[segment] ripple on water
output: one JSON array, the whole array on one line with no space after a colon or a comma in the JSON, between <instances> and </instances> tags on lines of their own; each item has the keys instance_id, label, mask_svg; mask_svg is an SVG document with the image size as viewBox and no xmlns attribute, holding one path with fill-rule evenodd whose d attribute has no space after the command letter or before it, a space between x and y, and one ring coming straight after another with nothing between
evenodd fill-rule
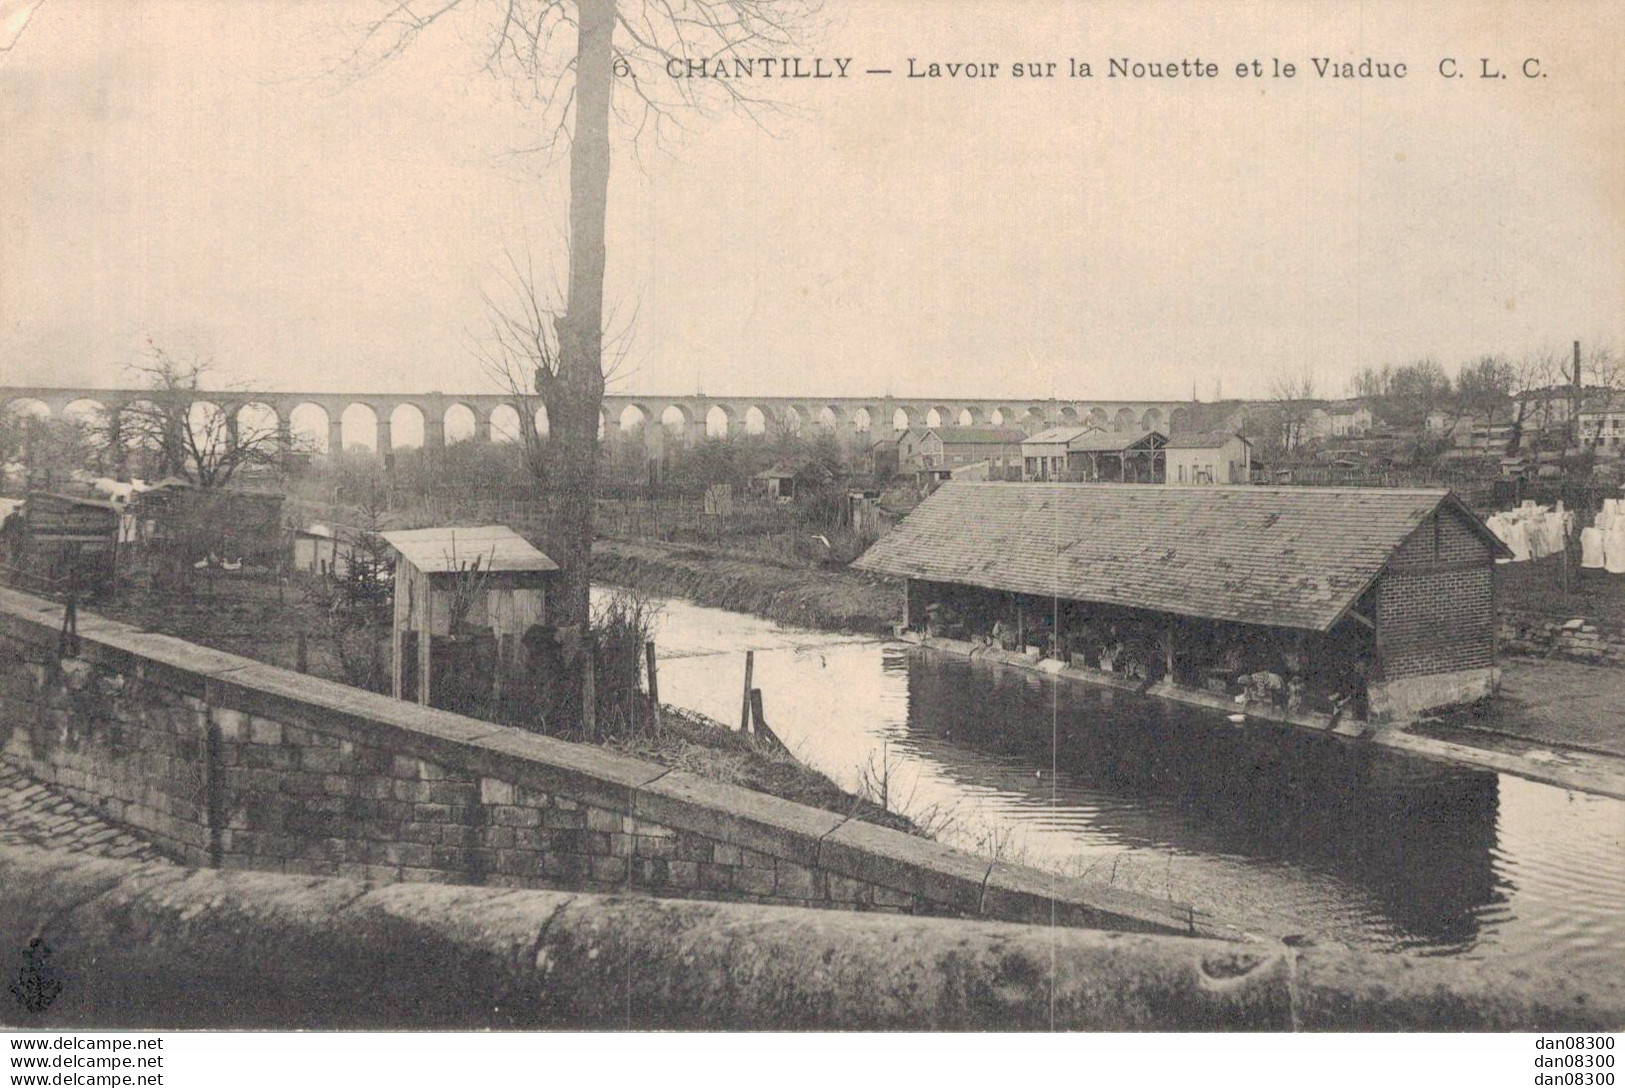
<instances>
[{"instance_id":1,"label":"ripple on water","mask_svg":"<svg viewBox=\"0 0 1625 1088\"><path fill-rule=\"evenodd\" d=\"M1263 935L1300 934L1357 947L1560 965L1613 973L1625 963L1625 804L1516 779L1383 755L1325 738L1252 725L1240 730L1214 715L1114 692L1046 681L1032 674L919 653L901 645L791 629L753 618L670 600L660 618L661 688L668 700L728 722L738 715L744 649L756 650L755 675L775 730L803 758L851 790L884 758L893 790L916 813L934 807L954 818L939 837L956 845L1178 901Z\"/></svg>"}]
</instances>

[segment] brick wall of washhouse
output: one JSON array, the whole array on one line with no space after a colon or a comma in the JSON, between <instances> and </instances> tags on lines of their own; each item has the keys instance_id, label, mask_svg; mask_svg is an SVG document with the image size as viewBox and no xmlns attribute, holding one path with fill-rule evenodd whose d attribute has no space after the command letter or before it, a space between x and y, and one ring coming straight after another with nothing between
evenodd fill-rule
<instances>
[{"instance_id":1,"label":"brick wall of washhouse","mask_svg":"<svg viewBox=\"0 0 1625 1088\"><path fill-rule=\"evenodd\" d=\"M0 589L0 756L141 834L172 856L191 865L367 879L638 892L796 905L1025 920L1185 932L1206 928L1191 910L984 858L881 827L615 754L368 693L87 615L80 616L78 645L63 653L59 606Z\"/></svg>"},{"instance_id":2,"label":"brick wall of washhouse","mask_svg":"<svg viewBox=\"0 0 1625 1088\"><path fill-rule=\"evenodd\" d=\"M1429 518L1397 551L1378 584L1377 623L1384 678L1390 680L1492 667L1495 655L1495 608L1493 592L1493 555L1488 544L1467 526L1459 514L1446 509Z\"/></svg>"}]
</instances>

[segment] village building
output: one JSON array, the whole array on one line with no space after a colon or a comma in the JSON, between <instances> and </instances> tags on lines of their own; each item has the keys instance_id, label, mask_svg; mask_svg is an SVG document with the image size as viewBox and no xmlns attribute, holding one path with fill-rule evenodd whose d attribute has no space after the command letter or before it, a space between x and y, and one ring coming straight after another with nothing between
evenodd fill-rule
<instances>
[{"instance_id":1,"label":"village building","mask_svg":"<svg viewBox=\"0 0 1625 1088\"><path fill-rule=\"evenodd\" d=\"M4 561L12 584L39 591L61 593L71 597L103 597L113 593L117 580L122 507L110 501L81 495L32 492L23 504L18 518L8 518Z\"/></svg>"},{"instance_id":2,"label":"village building","mask_svg":"<svg viewBox=\"0 0 1625 1088\"><path fill-rule=\"evenodd\" d=\"M1611 403L1622 391L1595 385L1558 384L1542 388L1522 391L1514 395L1513 418L1525 436L1551 439L1568 437L1571 422L1579 429L1581 417Z\"/></svg>"},{"instance_id":3,"label":"village building","mask_svg":"<svg viewBox=\"0 0 1625 1088\"><path fill-rule=\"evenodd\" d=\"M1170 436L1164 449L1166 482L1173 484L1242 484L1250 482L1253 465L1252 444L1245 438L1233 432L1215 432L1177 434Z\"/></svg>"},{"instance_id":4,"label":"village building","mask_svg":"<svg viewBox=\"0 0 1625 1088\"><path fill-rule=\"evenodd\" d=\"M897 434L895 444L899 472L915 472L922 466L920 455L920 446L925 434L923 429L909 428Z\"/></svg>"},{"instance_id":5,"label":"village building","mask_svg":"<svg viewBox=\"0 0 1625 1088\"><path fill-rule=\"evenodd\" d=\"M1019 488L955 482L941 488L854 563L857 568L906 580L904 625L909 630L970 645L992 645L1092 671L1123 674L1152 687L1271 699L1283 709L1389 720L1486 697L1496 688L1493 562L1509 552L1481 521L1444 490L1030 484Z\"/></svg>"},{"instance_id":6,"label":"village building","mask_svg":"<svg viewBox=\"0 0 1625 1088\"><path fill-rule=\"evenodd\" d=\"M952 469L986 461L992 479L1020 479L1022 463L1021 445L1027 433L1017 428L961 426L943 426L905 431L897 440L900 471L929 475L933 478L948 478Z\"/></svg>"},{"instance_id":7,"label":"village building","mask_svg":"<svg viewBox=\"0 0 1625 1088\"><path fill-rule=\"evenodd\" d=\"M1497 413L1436 410L1429 413L1424 424L1430 437L1449 441L1450 449L1444 452L1447 457L1463 457L1504 454L1510 447L1519 430L1512 421L1510 405L1507 411Z\"/></svg>"},{"instance_id":8,"label":"village building","mask_svg":"<svg viewBox=\"0 0 1625 1088\"><path fill-rule=\"evenodd\" d=\"M808 457L796 460L781 462L753 476L751 482L754 492L770 499L788 501L807 491L831 483L835 475L821 463Z\"/></svg>"},{"instance_id":9,"label":"village building","mask_svg":"<svg viewBox=\"0 0 1625 1088\"><path fill-rule=\"evenodd\" d=\"M294 530L292 534L292 570L341 578L346 576L355 546L353 536L349 530L320 523L314 523L307 527Z\"/></svg>"},{"instance_id":10,"label":"village building","mask_svg":"<svg viewBox=\"0 0 1625 1088\"><path fill-rule=\"evenodd\" d=\"M1074 425L1048 428L1022 442L1023 478L1030 481L1162 482L1165 478L1163 450L1168 438L1156 430L1135 434Z\"/></svg>"},{"instance_id":11,"label":"village building","mask_svg":"<svg viewBox=\"0 0 1625 1088\"><path fill-rule=\"evenodd\" d=\"M463 713L501 703L509 689L521 687L514 682L542 671L553 640L526 638L547 622L547 591L560 567L506 525L389 531L380 535L395 551L392 690L396 697Z\"/></svg>"},{"instance_id":12,"label":"village building","mask_svg":"<svg viewBox=\"0 0 1625 1088\"><path fill-rule=\"evenodd\" d=\"M1330 437L1348 437L1364 435L1371 429L1374 423L1374 417L1368 405L1359 398L1333 402L1328 407Z\"/></svg>"},{"instance_id":13,"label":"village building","mask_svg":"<svg viewBox=\"0 0 1625 1088\"><path fill-rule=\"evenodd\" d=\"M1580 411L1577 418L1579 438L1582 447L1593 449L1605 455L1618 455L1625 446L1625 392L1605 399L1598 398Z\"/></svg>"}]
</instances>

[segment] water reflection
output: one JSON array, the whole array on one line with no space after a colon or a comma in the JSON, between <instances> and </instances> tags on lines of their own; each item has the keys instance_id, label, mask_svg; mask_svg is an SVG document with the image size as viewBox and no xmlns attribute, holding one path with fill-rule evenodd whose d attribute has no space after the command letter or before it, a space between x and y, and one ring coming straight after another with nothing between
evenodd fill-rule
<instances>
[{"instance_id":1,"label":"water reflection","mask_svg":"<svg viewBox=\"0 0 1625 1088\"><path fill-rule=\"evenodd\" d=\"M1046 680L1011 669L982 668L935 654L888 654L887 669L905 672L908 689L908 736L913 750L949 769L964 767L967 746L1052 771L1047 779L1015 772L996 776L999 788L1024 795L1033 807L1088 810L1093 828L1128 846L1292 863L1363 888L1393 925L1431 945L1466 947L1476 939L1478 912L1500 900L1494 864L1498 795L1496 775L1432 764L1267 724L1236 727L1222 717L1152 699ZM975 785L990 780L986 766L976 766Z\"/></svg>"},{"instance_id":2,"label":"water reflection","mask_svg":"<svg viewBox=\"0 0 1625 1088\"><path fill-rule=\"evenodd\" d=\"M755 649L755 677L775 729L801 757L850 789L881 765L888 769L894 806L939 821L943 841L1182 902L1251 930L1365 947L1565 964L1582 970L1617 971L1625 960L1625 803L1491 774L1455 769L1268 724L1232 725L1221 715L869 640L789 628L746 616L670 600L659 628L662 697L724 721L738 722L744 649Z\"/></svg>"}]
</instances>

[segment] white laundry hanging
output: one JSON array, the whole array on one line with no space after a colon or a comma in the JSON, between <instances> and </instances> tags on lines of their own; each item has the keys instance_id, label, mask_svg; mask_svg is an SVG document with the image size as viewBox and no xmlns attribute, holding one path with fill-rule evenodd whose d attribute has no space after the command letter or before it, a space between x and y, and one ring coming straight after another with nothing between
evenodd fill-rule
<instances>
[{"instance_id":1,"label":"white laundry hanging","mask_svg":"<svg viewBox=\"0 0 1625 1088\"><path fill-rule=\"evenodd\" d=\"M1601 569L1605 567L1604 554L1604 534L1601 529L1594 527L1587 527L1580 532L1581 558L1581 568L1586 569Z\"/></svg>"}]
</instances>

